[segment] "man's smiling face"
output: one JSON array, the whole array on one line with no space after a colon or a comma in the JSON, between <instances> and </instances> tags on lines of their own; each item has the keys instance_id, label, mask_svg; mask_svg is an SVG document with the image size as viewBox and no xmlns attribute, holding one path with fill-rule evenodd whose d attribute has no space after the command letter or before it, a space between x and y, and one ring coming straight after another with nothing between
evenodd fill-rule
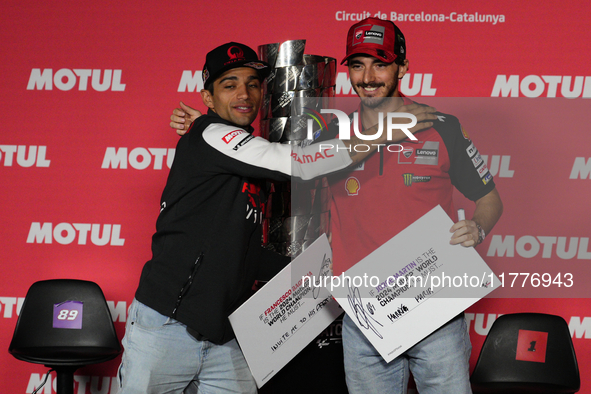
<instances>
[{"instance_id":1,"label":"man's smiling face","mask_svg":"<svg viewBox=\"0 0 591 394\"><path fill-rule=\"evenodd\" d=\"M363 104L373 108L377 107L387 98L400 96L398 89L398 80L403 77L408 67L407 61L402 67L395 63L386 63L379 59L368 55L357 55L349 59L347 65L352 86L355 91L363 100Z\"/></svg>"},{"instance_id":2,"label":"man's smiling face","mask_svg":"<svg viewBox=\"0 0 591 394\"><path fill-rule=\"evenodd\" d=\"M261 103L262 95L261 82L260 77L256 70L249 67L239 67L227 71L215 80L212 87L213 93L207 90L201 92L204 103L221 117L239 126L245 127L250 125L256 119Z\"/></svg>"}]
</instances>

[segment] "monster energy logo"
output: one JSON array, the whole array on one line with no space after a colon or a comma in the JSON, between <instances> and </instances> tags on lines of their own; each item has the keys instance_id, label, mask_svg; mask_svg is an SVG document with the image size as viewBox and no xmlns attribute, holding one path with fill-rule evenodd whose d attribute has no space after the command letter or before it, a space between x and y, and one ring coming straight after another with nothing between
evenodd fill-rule
<instances>
[{"instance_id":1,"label":"monster energy logo","mask_svg":"<svg viewBox=\"0 0 591 394\"><path fill-rule=\"evenodd\" d=\"M408 187L417 182L427 182L431 180L431 176L416 176L410 173L406 173L402 175L404 180L404 185Z\"/></svg>"}]
</instances>

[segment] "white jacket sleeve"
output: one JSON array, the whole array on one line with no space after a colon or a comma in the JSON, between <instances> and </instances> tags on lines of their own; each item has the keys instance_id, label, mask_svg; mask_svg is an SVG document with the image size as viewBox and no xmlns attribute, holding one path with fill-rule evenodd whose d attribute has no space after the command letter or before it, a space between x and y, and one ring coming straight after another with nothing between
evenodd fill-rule
<instances>
[{"instance_id":1,"label":"white jacket sleeve","mask_svg":"<svg viewBox=\"0 0 591 394\"><path fill-rule=\"evenodd\" d=\"M278 172L288 176L294 176L306 180L343 169L352 163L349 153L343 142L337 139L326 141L320 144L315 144L304 147L270 142L263 138L253 136L245 130L222 124L212 124L203 131L203 138L206 143L229 159L226 164L232 172L248 176L272 177L267 171Z\"/></svg>"}]
</instances>

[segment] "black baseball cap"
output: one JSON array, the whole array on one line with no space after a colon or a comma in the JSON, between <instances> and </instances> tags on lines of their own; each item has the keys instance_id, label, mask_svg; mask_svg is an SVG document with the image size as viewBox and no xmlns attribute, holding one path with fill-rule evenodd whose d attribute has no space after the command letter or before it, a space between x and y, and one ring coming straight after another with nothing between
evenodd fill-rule
<instances>
[{"instance_id":1,"label":"black baseball cap","mask_svg":"<svg viewBox=\"0 0 591 394\"><path fill-rule=\"evenodd\" d=\"M206 60L202 73L203 83L206 88L223 73L231 69L241 67L249 67L255 69L263 80L270 74L271 68L269 64L259 60L256 52L246 45L234 42L230 42L217 47L206 55Z\"/></svg>"}]
</instances>

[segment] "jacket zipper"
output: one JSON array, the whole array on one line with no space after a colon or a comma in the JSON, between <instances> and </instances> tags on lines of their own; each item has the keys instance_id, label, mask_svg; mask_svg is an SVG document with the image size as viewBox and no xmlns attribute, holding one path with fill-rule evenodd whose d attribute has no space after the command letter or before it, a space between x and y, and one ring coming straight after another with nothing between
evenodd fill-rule
<instances>
[{"instance_id":1,"label":"jacket zipper","mask_svg":"<svg viewBox=\"0 0 591 394\"><path fill-rule=\"evenodd\" d=\"M195 276L203 258L203 252L201 252L195 262L190 275L185 283L181 289L171 316L174 320L176 317L177 311L181 303L182 299L189 289L193 282Z\"/></svg>"}]
</instances>

